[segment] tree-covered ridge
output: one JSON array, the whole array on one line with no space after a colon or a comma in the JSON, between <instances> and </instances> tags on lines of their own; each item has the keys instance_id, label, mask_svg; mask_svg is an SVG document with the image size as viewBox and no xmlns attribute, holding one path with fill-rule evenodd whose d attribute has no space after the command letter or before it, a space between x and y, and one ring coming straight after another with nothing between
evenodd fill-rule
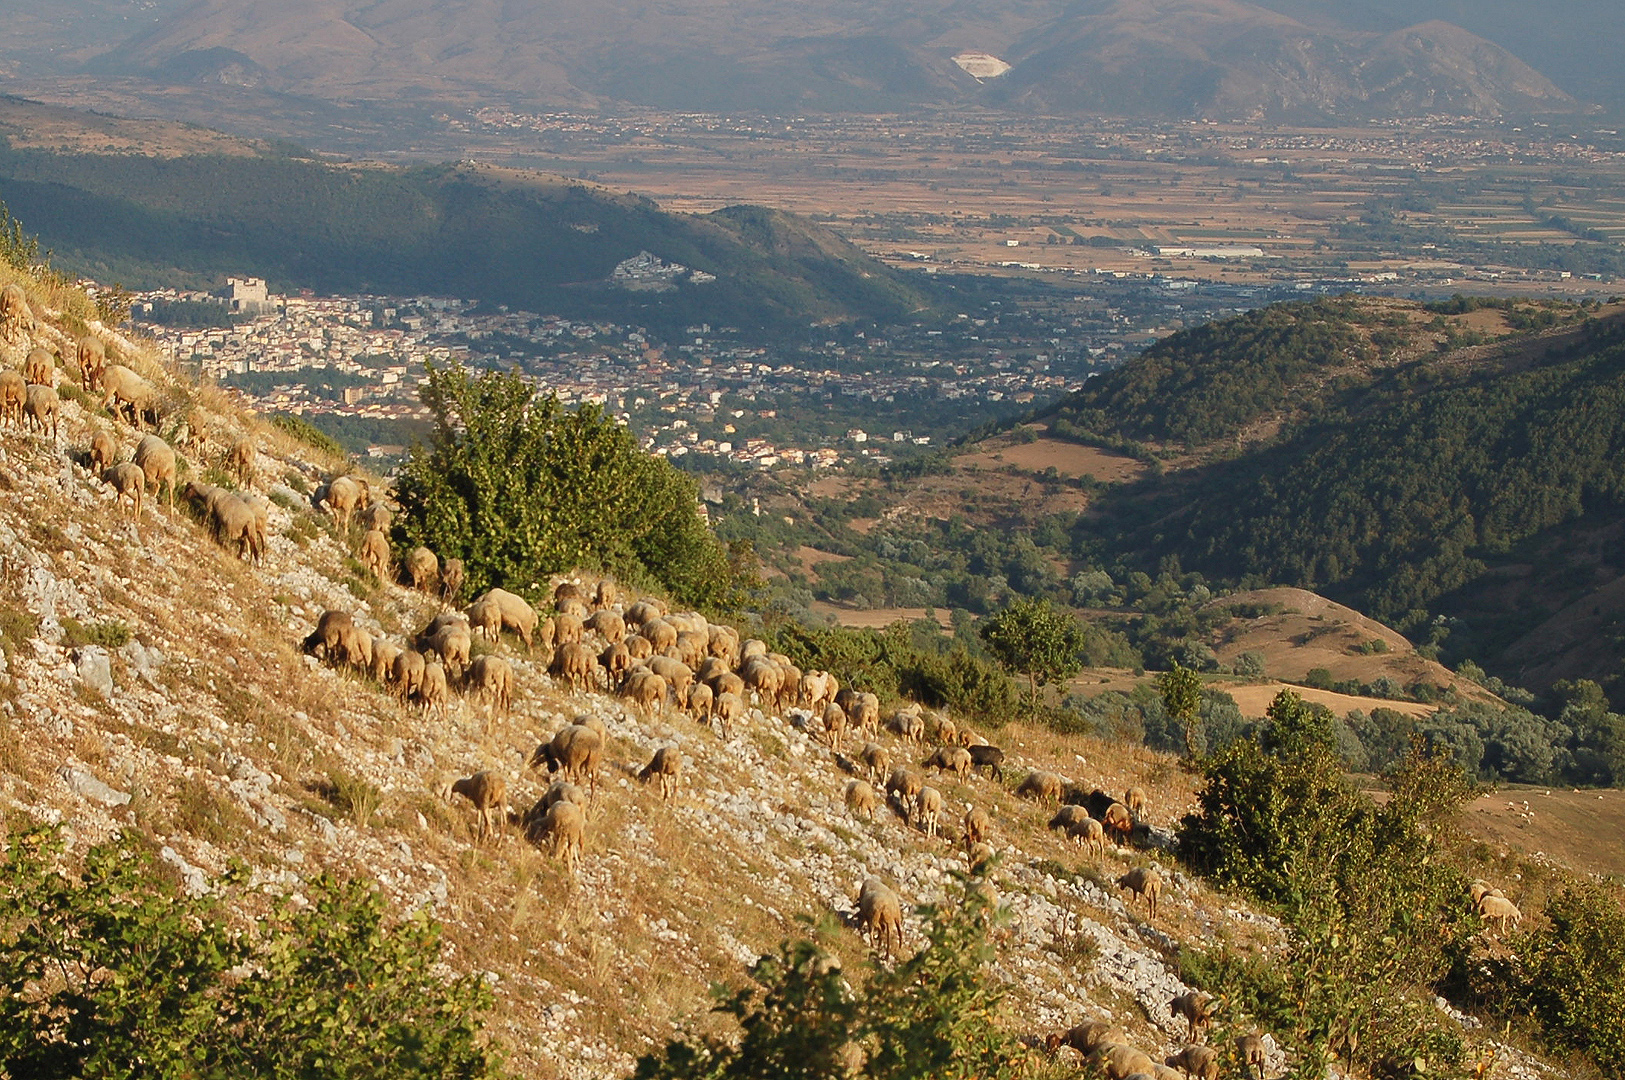
<instances>
[{"instance_id":1,"label":"tree-covered ridge","mask_svg":"<svg viewBox=\"0 0 1625 1080\"><path fill-rule=\"evenodd\" d=\"M1396 370L1380 389L1382 404L1365 412L1308 422L1275 446L1214 470L1192 488L1188 514L1173 529L1163 525L1160 546L1192 565L1225 577L1325 589L1378 618L1414 627L1440 596L1467 585L1522 541L1594 509L1621 507L1625 494L1625 329L1599 321L1587 341L1537 367L1458 380L1423 363Z\"/></svg>"},{"instance_id":2,"label":"tree-covered ridge","mask_svg":"<svg viewBox=\"0 0 1625 1080\"><path fill-rule=\"evenodd\" d=\"M1058 407L1055 417L1084 432L1142 440L1176 441L1198 446L1235 435L1252 422L1279 412L1308 391L1308 384L1326 372L1366 361L1377 351L1357 324L1362 312L1357 300L1340 299L1276 305L1178 333L1154 345L1137 359L1098 379Z\"/></svg>"}]
</instances>

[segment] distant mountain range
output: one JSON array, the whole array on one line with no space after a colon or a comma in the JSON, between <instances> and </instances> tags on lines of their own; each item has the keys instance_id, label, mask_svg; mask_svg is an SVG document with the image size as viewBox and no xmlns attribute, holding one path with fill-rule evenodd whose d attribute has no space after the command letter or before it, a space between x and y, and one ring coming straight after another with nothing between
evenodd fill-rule
<instances>
[{"instance_id":1,"label":"distant mountain range","mask_svg":"<svg viewBox=\"0 0 1625 1080\"><path fill-rule=\"evenodd\" d=\"M1592 7L1583 0L1553 0L1527 37L1509 0L1467 8L1450 0L1011 0L974 6L957 0L693 0L654 8L637 0L551 0L522 6L497 0L62 0L51 16L18 10L0 13L0 78L137 79L160 85L221 87L337 103L469 103L601 107L621 102L689 110L876 111L923 104L973 103L1065 114L1321 120L1415 115L1430 112L1486 116L1575 109L1580 101L1625 99L1605 45L1581 31L1581 23L1564 17ZM1527 40L1540 48L1543 60L1563 58L1571 86L1562 87L1514 55ZM965 52L985 53L1011 66L997 78L976 78L952 59ZM1553 27L1574 21L1568 54L1551 45ZM1474 33L1475 19L1495 38Z\"/></svg>"}]
</instances>

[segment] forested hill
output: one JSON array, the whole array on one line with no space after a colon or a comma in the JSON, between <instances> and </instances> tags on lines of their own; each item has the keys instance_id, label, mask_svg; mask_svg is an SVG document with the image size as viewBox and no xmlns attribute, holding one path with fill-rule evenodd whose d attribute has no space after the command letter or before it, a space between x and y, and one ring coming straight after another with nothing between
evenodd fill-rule
<instances>
[{"instance_id":1,"label":"forested hill","mask_svg":"<svg viewBox=\"0 0 1625 1080\"><path fill-rule=\"evenodd\" d=\"M1048 412L1059 433L1109 440L1153 441L1195 451L1214 443L1239 439L1249 442L1273 435L1283 425L1357 402L1377 372L1472 345L1581 319L1579 308L1535 302L1454 301L1428 306L1384 299L1345 297L1276 305L1179 333L1161 341L1132 362L1100 378Z\"/></svg>"},{"instance_id":2,"label":"forested hill","mask_svg":"<svg viewBox=\"0 0 1625 1080\"><path fill-rule=\"evenodd\" d=\"M1138 389L1145 405L1121 419L1120 432L1231 434L1271 413L1289 419L1273 437L1104 500L1105 517L1079 524L1105 551L1128 561L1167 561L1222 579L1314 588L1423 638L1453 633L1452 649L1500 663L1504 675L1533 684L1576 675L1617 681L1621 673L1609 636L1625 612L1607 589L1625 570L1625 316L1543 307L1555 322L1582 315L1574 327L1507 337L1486 348L1419 351L1414 335L1377 353L1366 332L1373 309L1334 325L1321 318L1325 304L1267 310L1169 341L1093 389L1089 414L1074 406L1056 417L1100 415ZM1539 643L1526 640L1540 624L1582 605L1593 626ZM1362 350L1385 360L1358 371L1350 361ZM1258 347L1261 340L1282 345L1278 356ZM1222 411L1222 417L1204 425L1203 411ZM1313 346L1293 354L1293 340Z\"/></svg>"},{"instance_id":3,"label":"forested hill","mask_svg":"<svg viewBox=\"0 0 1625 1080\"><path fill-rule=\"evenodd\" d=\"M925 303L901 276L809 221L756 207L734 207L701 216L667 214L647 200L556 177L465 164L414 168L347 166L270 153L151 156L0 148L0 197L42 240L62 267L128 285L215 285L227 273L254 273L281 287L308 287L320 292L458 296L530 310L627 319L648 325L711 320L747 326L834 318L895 319ZM616 264L642 251L717 276L714 282L679 281L671 290L631 291L607 283Z\"/></svg>"}]
</instances>

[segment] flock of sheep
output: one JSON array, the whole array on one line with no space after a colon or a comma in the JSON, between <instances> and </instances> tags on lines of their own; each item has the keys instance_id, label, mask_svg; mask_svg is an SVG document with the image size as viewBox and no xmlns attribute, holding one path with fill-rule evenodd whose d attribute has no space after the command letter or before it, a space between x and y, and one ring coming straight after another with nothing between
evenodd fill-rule
<instances>
[{"instance_id":1,"label":"flock of sheep","mask_svg":"<svg viewBox=\"0 0 1625 1080\"><path fill-rule=\"evenodd\" d=\"M413 639L399 643L371 636L348 612L327 610L303 642L305 652L375 679L408 704L445 715L457 690L497 719L513 709L514 667L494 649L505 632L571 690L614 692L646 715L679 709L727 740L754 707L781 715L826 745L836 766L848 775L843 802L851 814L871 819L884 806L927 838L949 840L948 800L926 773L1002 783L1005 754L972 730L911 703L882 716L881 700L822 671L803 671L787 656L695 612L674 612L654 597L623 601L613 581L558 583L545 616L516 594L495 587L455 608L464 583L463 564L419 546L402 559L401 578L447 605ZM526 838L561 858L573 873L581 856L608 734L600 720L582 715L534 749L528 768L546 770L551 784L517 819ZM1051 1050L1067 1045L1099 1065L1111 1080L1177 1080L1177 1070L1201 1080L1217 1080L1220 1055L1202 1040L1218 1006L1206 994L1175 997L1170 1015L1188 1020L1188 1047L1157 1065L1109 1024L1092 1020L1048 1039ZM1017 797L1057 807L1047 824L1096 857L1130 842L1148 810L1145 790L1131 786L1120 799L1097 788L1086 790L1049 771L1032 770L1014 787ZM270 504L255 492L257 451L248 438L227 445L219 463L239 481L239 492L190 480L178 493L199 510L218 542L255 562L265 557ZM139 521L148 491L177 500L177 453L156 433L141 434L129 461L123 461L115 434L96 428L87 451L91 468ZM391 512L361 477L338 476L312 496L313 506L330 514L346 539L359 523L358 560L381 581L392 581ZM128 367L109 363L102 341L87 333L73 350L82 389L101 392L106 411L137 428L158 421L158 391ZM59 441L56 356L35 346L20 370L0 370L0 424L21 425ZM856 896L856 926L887 960L904 946L903 902L891 885L871 875ZM463 796L474 807L480 839L501 834L509 823L507 780L489 769L441 785L441 797ZM972 801L962 813L956 838L979 892L997 903L986 875L994 858L991 814ZM683 761L677 748L664 745L637 774L669 800L678 793ZM1156 918L1164 882L1156 869L1138 865L1117 879ZM1473 883L1472 902L1485 920L1517 924L1522 914L1500 891L1481 881ZM0 337L11 341L31 317L23 291L10 284L0 291ZM1263 1079L1264 1049L1259 1035L1246 1035L1237 1042L1237 1061ZM202 453L207 432L200 413L187 421L185 450ZM473 657L477 637L493 647Z\"/></svg>"}]
</instances>

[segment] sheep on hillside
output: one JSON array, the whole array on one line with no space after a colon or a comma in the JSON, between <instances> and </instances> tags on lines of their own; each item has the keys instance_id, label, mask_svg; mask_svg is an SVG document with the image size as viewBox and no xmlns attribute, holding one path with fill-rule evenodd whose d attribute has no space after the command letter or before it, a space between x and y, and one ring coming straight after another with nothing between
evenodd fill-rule
<instances>
[{"instance_id":1,"label":"sheep on hillside","mask_svg":"<svg viewBox=\"0 0 1625 1080\"><path fill-rule=\"evenodd\" d=\"M464 678L465 691L485 704L494 716L506 716L511 708L513 681L512 667L507 660L495 655L487 654L474 659L467 669Z\"/></svg>"},{"instance_id":2,"label":"sheep on hillside","mask_svg":"<svg viewBox=\"0 0 1625 1080\"><path fill-rule=\"evenodd\" d=\"M715 697L713 708L721 737L726 740L730 737L729 733L733 726L745 716L745 703L740 695L729 692L718 692Z\"/></svg>"},{"instance_id":3,"label":"sheep on hillside","mask_svg":"<svg viewBox=\"0 0 1625 1080\"><path fill-rule=\"evenodd\" d=\"M132 463L121 463L109 467L102 472L102 479L115 490L116 503L121 509L126 499L130 502L132 519L139 521L146 479L144 473Z\"/></svg>"},{"instance_id":4,"label":"sheep on hillside","mask_svg":"<svg viewBox=\"0 0 1625 1080\"><path fill-rule=\"evenodd\" d=\"M1005 756L1002 750L998 747L986 744L968 746L967 749L971 756L973 768L978 770L985 768L989 770L988 777L1002 782L1003 777L1002 766Z\"/></svg>"},{"instance_id":5,"label":"sheep on hillside","mask_svg":"<svg viewBox=\"0 0 1625 1080\"><path fill-rule=\"evenodd\" d=\"M425 593L433 591L438 588L440 569L439 558L428 548L420 545L412 550L405 559L404 568L412 588Z\"/></svg>"},{"instance_id":6,"label":"sheep on hillside","mask_svg":"<svg viewBox=\"0 0 1625 1080\"><path fill-rule=\"evenodd\" d=\"M1134 827L1133 819L1127 808L1120 803L1112 802L1106 809L1101 819L1104 828L1118 846L1122 846L1132 835Z\"/></svg>"},{"instance_id":7,"label":"sheep on hillside","mask_svg":"<svg viewBox=\"0 0 1625 1080\"><path fill-rule=\"evenodd\" d=\"M1509 924L1516 926L1521 923L1522 914L1519 908L1510 900L1503 896L1492 893L1484 896L1478 901L1478 913L1484 920L1496 922L1502 936L1506 933Z\"/></svg>"},{"instance_id":8,"label":"sheep on hillside","mask_svg":"<svg viewBox=\"0 0 1625 1080\"><path fill-rule=\"evenodd\" d=\"M0 372L0 420L20 426L24 420L24 411L27 401L27 385L22 375L13 369Z\"/></svg>"},{"instance_id":9,"label":"sheep on hillside","mask_svg":"<svg viewBox=\"0 0 1625 1080\"><path fill-rule=\"evenodd\" d=\"M578 643L568 643L557 649L548 668L549 674L555 678L566 680L573 690L583 692L598 685L598 664L591 651Z\"/></svg>"},{"instance_id":10,"label":"sheep on hillside","mask_svg":"<svg viewBox=\"0 0 1625 1080\"><path fill-rule=\"evenodd\" d=\"M562 729L549 741L538 746L530 760L530 767L535 768L545 764L550 775L561 770L566 778L578 783L586 779L594 799L596 795L596 780L599 762L604 746L604 738L600 733L583 724L572 724Z\"/></svg>"},{"instance_id":11,"label":"sheep on hillside","mask_svg":"<svg viewBox=\"0 0 1625 1080\"><path fill-rule=\"evenodd\" d=\"M870 778L878 782L887 772L890 768L890 758L885 748L875 743L870 742L863 745L859 750L857 756L857 761L864 766Z\"/></svg>"},{"instance_id":12,"label":"sheep on hillside","mask_svg":"<svg viewBox=\"0 0 1625 1080\"><path fill-rule=\"evenodd\" d=\"M131 423L139 429L145 419L150 418L156 428L158 416L156 388L124 365L110 364L103 370L100 385L104 392L102 406L116 416L122 416L124 410L128 410Z\"/></svg>"},{"instance_id":13,"label":"sheep on hillside","mask_svg":"<svg viewBox=\"0 0 1625 1080\"><path fill-rule=\"evenodd\" d=\"M447 784L442 791L442 797L449 801L453 794L459 794L469 799L477 812L477 836L483 840L494 832L500 832L507 815L506 802L506 783L503 778L488 770L482 770L470 776L462 778Z\"/></svg>"},{"instance_id":14,"label":"sheep on hillside","mask_svg":"<svg viewBox=\"0 0 1625 1080\"><path fill-rule=\"evenodd\" d=\"M25 291L16 283L9 283L0 289L0 342L11 345L24 343L34 331L35 321Z\"/></svg>"},{"instance_id":15,"label":"sheep on hillside","mask_svg":"<svg viewBox=\"0 0 1625 1080\"><path fill-rule=\"evenodd\" d=\"M1136 820L1144 816L1147 806L1147 796L1145 790L1138 786L1131 786L1126 791L1122 802Z\"/></svg>"},{"instance_id":16,"label":"sheep on hillside","mask_svg":"<svg viewBox=\"0 0 1625 1080\"><path fill-rule=\"evenodd\" d=\"M411 649L404 649L395 656L391 671L394 691L403 701L410 701L417 697L421 689L427 664L423 655Z\"/></svg>"},{"instance_id":17,"label":"sheep on hillside","mask_svg":"<svg viewBox=\"0 0 1625 1080\"><path fill-rule=\"evenodd\" d=\"M681 766L681 755L675 747L661 747L656 751L651 760L638 774L639 780L645 783L658 777L662 799L669 800L677 793Z\"/></svg>"},{"instance_id":18,"label":"sheep on hillside","mask_svg":"<svg viewBox=\"0 0 1625 1080\"><path fill-rule=\"evenodd\" d=\"M493 604L497 617L498 632L506 630L517 634L526 646L527 653L532 651L539 617L533 608L523 598L499 588L492 588L475 601L469 608L471 622L480 625L480 621L474 618L475 606L481 606L481 613L486 625L489 625L489 613Z\"/></svg>"},{"instance_id":19,"label":"sheep on hillside","mask_svg":"<svg viewBox=\"0 0 1625 1080\"><path fill-rule=\"evenodd\" d=\"M226 455L226 467L236 475L241 486L245 488L252 488L256 478L256 467L257 454L252 440L247 437L243 437L234 441Z\"/></svg>"},{"instance_id":20,"label":"sheep on hillside","mask_svg":"<svg viewBox=\"0 0 1625 1080\"><path fill-rule=\"evenodd\" d=\"M879 796L870 784L860 779L852 779L846 785L844 795L844 803L849 812L872 820L874 812L879 803Z\"/></svg>"},{"instance_id":21,"label":"sheep on hillside","mask_svg":"<svg viewBox=\"0 0 1625 1080\"><path fill-rule=\"evenodd\" d=\"M952 772L959 781L963 782L968 778L972 765L972 760L968 751L961 747L953 746L941 746L922 763L924 767L935 768L940 772Z\"/></svg>"},{"instance_id":22,"label":"sheep on hillside","mask_svg":"<svg viewBox=\"0 0 1625 1080\"><path fill-rule=\"evenodd\" d=\"M1089 816L1084 807L1068 804L1060 807L1057 813L1048 824L1048 828L1063 830L1067 836L1081 844L1087 849L1104 854L1104 838L1101 823Z\"/></svg>"},{"instance_id":23,"label":"sheep on hillside","mask_svg":"<svg viewBox=\"0 0 1625 1080\"><path fill-rule=\"evenodd\" d=\"M920 829L928 836L934 836L938 834L940 816L944 803L941 793L934 787L927 785L921 787L914 800L911 817L911 824Z\"/></svg>"},{"instance_id":24,"label":"sheep on hillside","mask_svg":"<svg viewBox=\"0 0 1625 1080\"><path fill-rule=\"evenodd\" d=\"M302 649L308 654L321 657L331 664L344 663L364 669L371 665L371 638L356 623L348 611L328 610L322 613L313 632L302 641Z\"/></svg>"},{"instance_id":25,"label":"sheep on hillside","mask_svg":"<svg viewBox=\"0 0 1625 1080\"><path fill-rule=\"evenodd\" d=\"M1172 998L1169 1006L1170 1016L1187 1020L1187 1042L1199 1044L1218 1011L1217 1003L1210 994L1200 991L1190 991Z\"/></svg>"},{"instance_id":26,"label":"sheep on hillside","mask_svg":"<svg viewBox=\"0 0 1625 1080\"><path fill-rule=\"evenodd\" d=\"M80 374L80 386L83 391L89 392L100 385L102 374L106 366L106 349L101 340L93 335L87 334L79 339L76 350L77 361Z\"/></svg>"},{"instance_id":27,"label":"sheep on hillside","mask_svg":"<svg viewBox=\"0 0 1625 1080\"><path fill-rule=\"evenodd\" d=\"M173 508L177 476L177 461L173 450L157 435L149 434L142 437L137 445L132 461L144 471L148 485L160 495L167 485L169 505Z\"/></svg>"},{"instance_id":28,"label":"sheep on hillside","mask_svg":"<svg viewBox=\"0 0 1625 1080\"><path fill-rule=\"evenodd\" d=\"M53 354L45 348L37 347L30 351L25 360L23 369L25 379L28 384L54 387L56 363Z\"/></svg>"},{"instance_id":29,"label":"sheep on hillside","mask_svg":"<svg viewBox=\"0 0 1625 1080\"><path fill-rule=\"evenodd\" d=\"M847 716L844 710L838 705L832 702L825 706L822 716L822 724L825 740L831 749L840 751L847 724Z\"/></svg>"},{"instance_id":30,"label":"sheep on hillside","mask_svg":"<svg viewBox=\"0 0 1625 1080\"><path fill-rule=\"evenodd\" d=\"M365 480L356 477L342 475L333 478L313 495L313 504L331 514L341 531L347 533L356 512L366 507L369 501L370 489Z\"/></svg>"},{"instance_id":31,"label":"sheep on hillside","mask_svg":"<svg viewBox=\"0 0 1625 1080\"><path fill-rule=\"evenodd\" d=\"M380 500L372 502L359 512L357 519L364 529L381 531L387 535L392 525L392 513L386 504Z\"/></svg>"},{"instance_id":32,"label":"sheep on hillside","mask_svg":"<svg viewBox=\"0 0 1625 1080\"><path fill-rule=\"evenodd\" d=\"M545 842L554 856L563 858L569 871L575 873L582 854L584 845L585 815L582 808L572 801L561 799L548 806L543 813L529 822L527 832L532 842L540 845Z\"/></svg>"},{"instance_id":33,"label":"sheep on hillside","mask_svg":"<svg viewBox=\"0 0 1625 1080\"><path fill-rule=\"evenodd\" d=\"M366 570L381 582L389 581L390 559L390 546L386 534L380 530L371 529L363 536L360 552L360 560Z\"/></svg>"},{"instance_id":34,"label":"sheep on hillside","mask_svg":"<svg viewBox=\"0 0 1625 1080\"><path fill-rule=\"evenodd\" d=\"M49 434L53 441L59 441L60 401L56 392L51 386L31 384L26 389L25 413L31 427L36 427L43 434Z\"/></svg>"},{"instance_id":35,"label":"sheep on hillside","mask_svg":"<svg viewBox=\"0 0 1625 1080\"><path fill-rule=\"evenodd\" d=\"M903 922L901 901L897 894L879 878L871 876L864 881L857 900L857 922L867 941L887 960L903 947Z\"/></svg>"},{"instance_id":36,"label":"sheep on hillside","mask_svg":"<svg viewBox=\"0 0 1625 1080\"><path fill-rule=\"evenodd\" d=\"M1218 1080L1219 1072L1219 1055L1213 1048L1200 1045L1188 1045L1177 1054L1167 1058L1165 1064L1170 1067L1179 1069L1193 1080Z\"/></svg>"},{"instance_id":37,"label":"sheep on hillside","mask_svg":"<svg viewBox=\"0 0 1625 1080\"><path fill-rule=\"evenodd\" d=\"M1103 1043L1124 1043L1125 1037L1117 1026L1105 1021L1084 1021L1061 1034L1052 1034L1046 1038L1046 1046L1052 1052L1064 1045L1070 1047L1085 1057L1092 1055Z\"/></svg>"},{"instance_id":38,"label":"sheep on hillside","mask_svg":"<svg viewBox=\"0 0 1625 1080\"><path fill-rule=\"evenodd\" d=\"M1251 1077L1256 1067L1258 1080L1264 1080L1267 1063L1267 1057L1265 1045L1261 1036L1255 1033L1239 1036L1236 1043L1237 1051L1237 1058L1247 1076Z\"/></svg>"},{"instance_id":39,"label":"sheep on hillside","mask_svg":"<svg viewBox=\"0 0 1625 1080\"><path fill-rule=\"evenodd\" d=\"M1035 770L1026 776L1016 790L1016 796L1043 802L1052 800L1058 802L1066 785L1065 780L1056 773L1040 770Z\"/></svg>"},{"instance_id":40,"label":"sheep on hillside","mask_svg":"<svg viewBox=\"0 0 1625 1080\"><path fill-rule=\"evenodd\" d=\"M1149 1079L1155 1067L1147 1055L1132 1046L1122 1043L1103 1042L1097 1048L1094 1058L1109 1080L1129 1080L1131 1076L1143 1075Z\"/></svg>"},{"instance_id":41,"label":"sheep on hillside","mask_svg":"<svg viewBox=\"0 0 1625 1080\"><path fill-rule=\"evenodd\" d=\"M987 841L990 833L990 818L985 809L973 805L968 808L963 820L964 841L967 847Z\"/></svg>"},{"instance_id":42,"label":"sheep on hillside","mask_svg":"<svg viewBox=\"0 0 1625 1080\"><path fill-rule=\"evenodd\" d=\"M98 428L92 435L90 446L90 454L91 466L94 471L101 472L109 468L116 463L118 452L117 443L109 433Z\"/></svg>"},{"instance_id":43,"label":"sheep on hillside","mask_svg":"<svg viewBox=\"0 0 1625 1080\"><path fill-rule=\"evenodd\" d=\"M469 627L459 618L454 618L438 626L427 629L413 643L414 648L426 654L432 653L438 656L455 678L461 679L470 662L472 643Z\"/></svg>"}]
</instances>

